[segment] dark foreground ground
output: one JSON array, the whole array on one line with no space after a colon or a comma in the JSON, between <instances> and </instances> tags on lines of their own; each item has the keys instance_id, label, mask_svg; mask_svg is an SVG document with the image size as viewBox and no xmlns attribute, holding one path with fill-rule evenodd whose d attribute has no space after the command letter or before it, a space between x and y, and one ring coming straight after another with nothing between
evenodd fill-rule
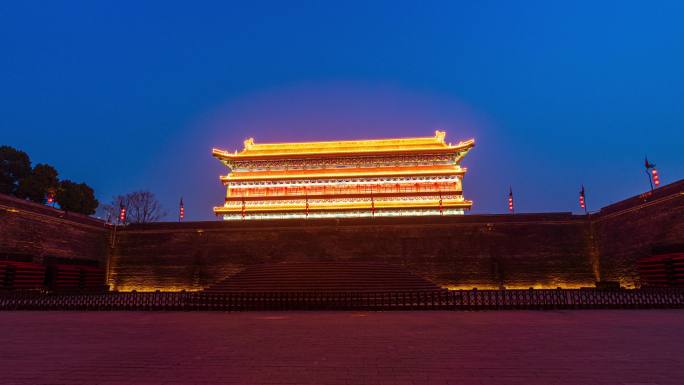
<instances>
[{"instance_id":1,"label":"dark foreground ground","mask_svg":"<svg viewBox=\"0 0 684 385\"><path fill-rule=\"evenodd\" d=\"M0 384L404 384L583 384L684 384L684 310L586 310L581 311L419 312L392 312L376 313L328 312L165 313L141 312L0 312Z\"/></svg>"}]
</instances>

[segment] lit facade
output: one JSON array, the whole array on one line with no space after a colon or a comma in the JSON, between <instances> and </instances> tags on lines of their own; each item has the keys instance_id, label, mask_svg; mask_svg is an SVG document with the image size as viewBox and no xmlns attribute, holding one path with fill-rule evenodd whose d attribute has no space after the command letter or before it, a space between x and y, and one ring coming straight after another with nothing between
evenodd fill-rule
<instances>
[{"instance_id":1,"label":"lit facade","mask_svg":"<svg viewBox=\"0 0 684 385\"><path fill-rule=\"evenodd\" d=\"M472 202L462 197L462 179L466 170L459 162L474 145L473 139L453 144L445 142L445 131L436 131L432 137L344 141L258 144L251 138L245 141L243 151L233 153L213 148L212 154L230 169L230 173L219 178L227 188L224 206L214 207L214 212L226 220L395 216L458 215L471 207Z\"/></svg>"}]
</instances>

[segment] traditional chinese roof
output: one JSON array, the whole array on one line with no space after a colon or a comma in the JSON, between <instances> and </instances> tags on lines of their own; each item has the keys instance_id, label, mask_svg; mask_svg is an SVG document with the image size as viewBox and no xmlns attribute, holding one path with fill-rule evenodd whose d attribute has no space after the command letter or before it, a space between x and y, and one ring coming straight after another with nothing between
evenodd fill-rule
<instances>
[{"instance_id":1,"label":"traditional chinese roof","mask_svg":"<svg viewBox=\"0 0 684 385\"><path fill-rule=\"evenodd\" d=\"M244 141L244 147L242 151L233 153L215 148L211 153L217 158L223 160L295 158L315 156L338 156L342 154L357 155L374 155L408 153L436 153L451 152L456 153L468 151L474 144L474 139L460 142L454 145L445 142L446 133L442 131L436 131L434 136L429 137L386 139L308 142L286 143L255 143L253 137Z\"/></svg>"}]
</instances>

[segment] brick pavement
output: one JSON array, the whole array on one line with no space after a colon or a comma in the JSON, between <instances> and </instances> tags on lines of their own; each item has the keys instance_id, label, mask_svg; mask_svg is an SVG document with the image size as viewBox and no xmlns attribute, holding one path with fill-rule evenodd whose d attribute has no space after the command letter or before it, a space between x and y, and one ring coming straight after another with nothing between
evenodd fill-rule
<instances>
[{"instance_id":1,"label":"brick pavement","mask_svg":"<svg viewBox=\"0 0 684 385\"><path fill-rule=\"evenodd\" d=\"M0 384L412 384L523 384L527 385L610 384L684 384L684 310L589 310L582 311L420 312L380 312L376 313L330 312L166 313L141 312L0 312Z\"/></svg>"}]
</instances>

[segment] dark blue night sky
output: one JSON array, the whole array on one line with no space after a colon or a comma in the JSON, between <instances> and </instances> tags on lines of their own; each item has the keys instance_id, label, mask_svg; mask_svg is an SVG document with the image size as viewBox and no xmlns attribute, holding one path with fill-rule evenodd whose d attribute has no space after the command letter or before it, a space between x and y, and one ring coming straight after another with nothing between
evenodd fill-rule
<instances>
[{"instance_id":1,"label":"dark blue night sky","mask_svg":"<svg viewBox=\"0 0 684 385\"><path fill-rule=\"evenodd\" d=\"M240 149L245 138L252 136L258 141L342 139L432 135L435 129L446 129L448 142L475 137L478 145L462 163L469 168L464 184L465 197L475 200L474 212L506 212L509 184L514 188L517 211L576 211L579 186L585 184L590 210L648 189L643 166L644 154L658 166L663 184L684 178L684 1L561 1L329 2L249 2L241 3L87 1L83 2L39 2L6 2L0 6L0 142L28 151L34 161L56 165L62 177L92 184L101 202L134 189L149 189L157 194L173 220L180 195L184 197L188 219L212 219L211 206L221 203L225 192L217 177L227 171L210 154L211 148Z\"/></svg>"}]
</instances>

